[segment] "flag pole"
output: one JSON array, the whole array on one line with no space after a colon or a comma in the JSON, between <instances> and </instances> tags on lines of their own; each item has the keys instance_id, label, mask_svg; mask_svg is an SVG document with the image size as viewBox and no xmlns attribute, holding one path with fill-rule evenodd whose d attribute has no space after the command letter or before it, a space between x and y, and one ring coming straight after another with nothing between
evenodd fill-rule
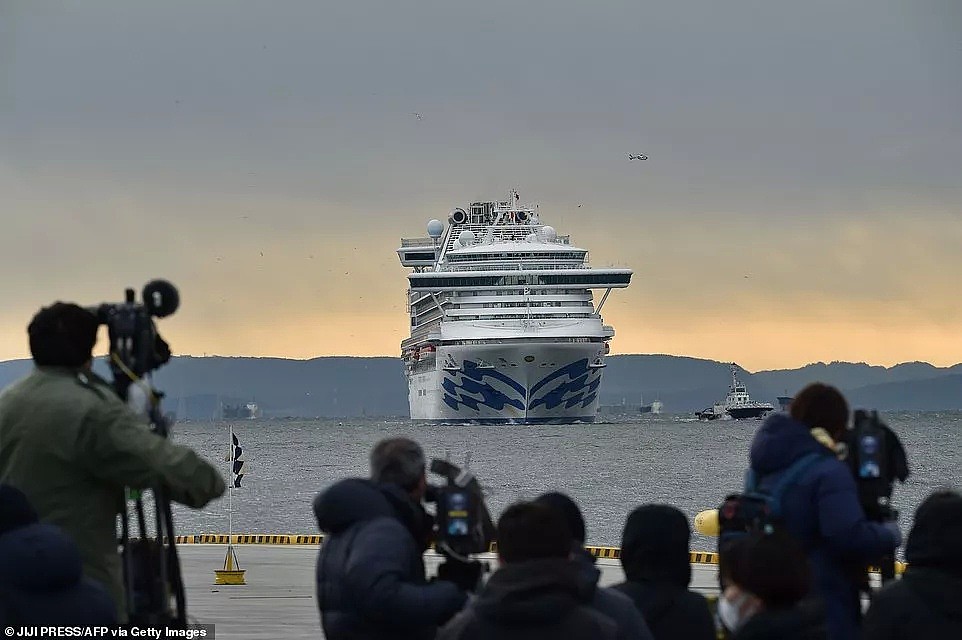
<instances>
[{"instance_id":1,"label":"flag pole","mask_svg":"<svg viewBox=\"0 0 962 640\"><path fill-rule=\"evenodd\" d=\"M227 551L222 569L215 569L215 584L234 585L242 585L246 584L244 577L245 571L240 568L233 548L232 515L232 494L235 482L235 475L234 470L236 461L238 457L237 452L238 448L234 444L233 424L229 422L228 427L229 440L228 471L228 544Z\"/></svg>"},{"instance_id":2,"label":"flag pole","mask_svg":"<svg viewBox=\"0 0 962 640\"><path fill-rule=\"evenodd\" d=\"M233 439L232 422L229 425L229 448L231 461L229 462L228 479L228 490L229 494L228 507L229 531L228 536L229 550L231 549L232 537L232 503L233 475L234 460L235 449L233 445Z\"/></svg>"}]
</instances>

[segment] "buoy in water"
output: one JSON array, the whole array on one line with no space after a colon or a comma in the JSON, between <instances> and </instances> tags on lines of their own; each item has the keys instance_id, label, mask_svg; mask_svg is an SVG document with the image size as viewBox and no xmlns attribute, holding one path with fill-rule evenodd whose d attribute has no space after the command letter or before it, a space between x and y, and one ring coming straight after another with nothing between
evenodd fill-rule
<instances>
[{"instance_id":1,"label":"buoy in water","mask_svg":"<svg viewBox=\"0 0 962 640\"><path fill-rule=\"evenodd\" d=\"M694 519L694 527L697 532L703 535L710 536L718 536L719 532L719 518L717 509L710 509L699 512Z\"/></svg>"}]
</instances>

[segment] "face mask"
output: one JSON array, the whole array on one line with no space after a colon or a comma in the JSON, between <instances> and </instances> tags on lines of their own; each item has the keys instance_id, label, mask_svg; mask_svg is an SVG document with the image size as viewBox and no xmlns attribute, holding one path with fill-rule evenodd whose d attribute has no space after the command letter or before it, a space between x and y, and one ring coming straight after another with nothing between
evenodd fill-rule
<instances>
[{"instance_id":1,"label":"face mask","mask_svg":"<svg viewBox=\"0 0 962 640\"><path fill-rule=\"evenodd\" d=\"M722 623L729 631L734 633L742 625L743 621L738 606L730 602L726 597L722 596L718 601L718 614Z\"/></svg>"}]
</instances>

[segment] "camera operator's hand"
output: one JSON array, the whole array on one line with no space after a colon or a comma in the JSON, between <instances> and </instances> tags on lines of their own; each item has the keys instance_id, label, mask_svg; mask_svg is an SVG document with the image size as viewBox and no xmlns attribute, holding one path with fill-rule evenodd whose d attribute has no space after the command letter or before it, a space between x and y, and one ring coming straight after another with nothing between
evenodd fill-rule
<instances>
[{"instance_id":1,"label":"camera operator's hand","mask_svg":"<svg viewBox=\"0 0 962 640\"><path fill-rule=\"evenodd\" d=\"M479 588L484 567L481 562L475 561L466 563L452 558L447 558L439 565L437 575L438 579L448 581L455 584L464 591L473 592Z\"/></svg>"}]
</instances>

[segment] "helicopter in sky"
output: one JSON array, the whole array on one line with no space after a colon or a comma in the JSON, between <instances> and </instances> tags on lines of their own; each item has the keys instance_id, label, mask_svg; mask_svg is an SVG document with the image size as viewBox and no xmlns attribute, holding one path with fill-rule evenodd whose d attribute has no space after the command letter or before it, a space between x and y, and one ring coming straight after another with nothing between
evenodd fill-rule
<instances>
[{"instance_id":1,"label":"helicopter in sky","mask_svg":"<svg viewBox=\"0 0 962 640\"><path fill-rule=\"evenodd\" d=\"M628 155L628 159L629 161L634 160L647 160L648 156L641 154L633 155L629 153Z\"/></svg>"}]
</instances>

